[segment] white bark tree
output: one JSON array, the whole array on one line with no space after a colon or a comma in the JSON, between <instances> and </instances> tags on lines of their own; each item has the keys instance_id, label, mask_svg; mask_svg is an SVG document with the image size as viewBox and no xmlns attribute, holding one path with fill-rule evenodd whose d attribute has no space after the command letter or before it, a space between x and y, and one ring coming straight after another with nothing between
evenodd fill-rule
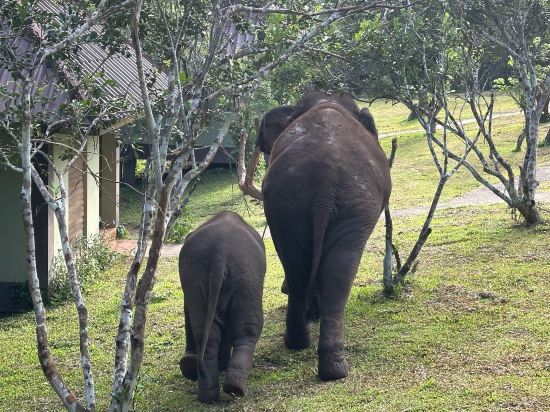
<instances>
[{"instance_id":1,"label":"white bark tree","mask_svg":"<svg viewBox=\"0 0 550 412\"><path fill-rule=\"evenodd\" d=\"M538 223L540 219L535 197L538 184L536 175L538 136L541 116L550 95L550 67L537 67L537 60L541 59L548 63L550 55L547 44L549 37L550 23L548 19L550 4L543 0L529 0L499 1L495 2L471 0L463 0L455 2L441 2L460 24L464 39L472 45L465 55L469 70L468 96L466 100L470 107L482 134L489 144L491 165L476 152L485 172L497 177L504 186L504 192L480 178L471 165L466 165L476 178L512 207L517 209L528 223ZM480 109L483 105L482 86L476 69L474 53L490 47L486 43L504 48L512 59L515 74L522 88L525 129L526 152L519 173L517 187L512 167L499 153L493 141L491 130L485 123ZM457 122L452 119L459 137L464 134ZM483 22L479 20L479 14L484 16ZM505 174L499 170L499 166L505 169Z\"/></svg>"},{"instance_id":2,"label":"white bark tree","mask_svg":"<svg viewBox=\"0 0 550 412\"><path fill-rule=\"evenodd\" d=\"M359 68L358 61L375 61L379 63L359 67L360 76L365 80L361 90L372 98L386 98L403 103L415 111L419 110L428 115L428 111L417 103L422 95L435 100L441 109L434 122L447 128L449 137L471 150L477 162L464 161L463 165L470 171L473 177L503 200L513 209L518 211L528 224L537 223L540 219L535 196L538 183L536 177L537 145L540 115L550 92L550 71L546 66L541 75L535 68L535 62L548 48L542 42L537 50L533 50L533 45L548 36L547 3L536 0L499 1L471 0L449 1L436 0L428 3L412 4L410 9L378 15L375 19L362 21L356 35L356 41L350 45L350 58ZM520 169L516 171L502 154L493 132L494 97L490 90L492 78L490 55L496 48L505 49L514 61L515 75L522 86L525 98L526 150ZM444 71L438 65L438 60L433 58L442 51L446 52L448 63ZM460 161L461 155L451 150L457 144L449 144L448 155L451 161ZM474 121L474 129L463 120L472 117ZM433 143L443 149L443 143L435 136ZM495 177L502 186L491 183L489 176ZM537 40L534 36L538 29L541 33ZM456 104L456 98L463 103ZM445 86L435 88L435 84Z\"/></svg>"}]
</instances>

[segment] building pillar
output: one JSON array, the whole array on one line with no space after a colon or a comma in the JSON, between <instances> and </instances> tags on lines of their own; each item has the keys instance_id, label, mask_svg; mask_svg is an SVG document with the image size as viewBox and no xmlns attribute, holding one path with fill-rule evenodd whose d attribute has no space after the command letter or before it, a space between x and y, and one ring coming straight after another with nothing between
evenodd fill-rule
<instances>
[{"instance_id":1,"label":"building pillar","mask_svg":"<svg viewBox=\"0 0 550 412\"><path fill-rule=\"evenodd\" d=\"M99 195L100 209L100 218L106 227L116 227L119 223L119 195L120 165L120 150L117 141L112 133L106 133L100 137L100 191Z\"/></svg>"},{"instance_id":2,"label":"building pillar","mask_svg":"<svg viewBox=\"0 0 550 412\"><path fill-rule=\"evenodd\" d=\"M85 207L85 234L88 238L93 235L99 233L100 215L100 191L99 187L100 183L99 179L100 167L100 157L99 136L93 136L88 139L86 150L86 160L88 173L85 174L86 178Z\"/></svg>"}]
</instances>

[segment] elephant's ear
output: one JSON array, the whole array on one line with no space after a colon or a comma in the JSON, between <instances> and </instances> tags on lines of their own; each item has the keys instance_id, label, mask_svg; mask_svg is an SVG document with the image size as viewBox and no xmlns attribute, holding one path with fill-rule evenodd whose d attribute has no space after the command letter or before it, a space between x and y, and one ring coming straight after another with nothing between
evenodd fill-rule
<instances>
[{"instance_id":1,"label":"elephant's ear","mask_svg":"<svg viewBox=\"0 0 550 412\"><path fill-rule=\"evenodd\" d=\"M274 143L277 138L295 118L296 110L294 106L288 106L284 105L273 109L265 114L259 126L256 143L260 150L264 153L270 155Z\"/></svg>"},{"instance_id":2,"label":"elephant's ear","mask_svg":"<svg viewBox=\"0 0 550 412\"><path fill-rule=\"evenodd\" d=\"M358 113L357 111L356 116L361 123L362 123L365 128L375 135L375 137L378 137L378 133L374 120L373 116L367 108L363 108Z\"/></svg>"}]
</instances>

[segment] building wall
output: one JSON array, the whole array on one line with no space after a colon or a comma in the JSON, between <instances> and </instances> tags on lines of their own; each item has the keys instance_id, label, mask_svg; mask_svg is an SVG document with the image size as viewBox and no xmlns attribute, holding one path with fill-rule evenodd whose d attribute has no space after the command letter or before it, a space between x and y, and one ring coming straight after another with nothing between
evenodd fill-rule
<instances>
[{"instance_id":1,"label":"building wall","mask_svg":"<svg viewBox=\"0 0 550 412\"><path fill-rule=\"evenodd\" d=\"M83 172L86 167L84 157L79 157L69 169L68 173L69 177L68 198L68 205L69 211L68 215L69 225L69 238L71 243L74 243L77 239L79 237L86 234L85 225L86 199L86 174Z\"/></svg>"},{"instance_id":2,"label":"building wall","mask_svg":"<svg viewBox=\"0 0 550 412\"><path fill-rule=\"evenodd\" d=\"M26 278L25 255L25 242L21 210L20 198L22 179L20 174L7 169L0 168L0 186L2 189L2 200L0 203L0 220L2 229L0 231L0 282L24 282Z\"/></svg>"},{"instance_id":3,"label":"building wall","mask_svg":"<svg viewBox=\"0 0 550 412\"><path fill-rule=\"evenodd\" d=\"M63 177L65 186L69 193L69 202L66 215L69 225L69 232L74 237L82 233L89 236L99 233L100 215L100 205L102 201L103 213L118 224L118 195L119 165L118 146L115 137L108 134L102 154L110 164L101 164L99 138L90 138L86 150L87 169L97 176L68 171ZM3 196L0 208L0 312L13 311L21 309L20 297L27 279L24 232L20 206L21 174L0 167L0 186ZM59 229L51 209L47 209L47 214L41 213L41 219L35 223L35 230L42 222L42 233L37 240L37 254L39 247L45 253L42 266L38 268L40 281L43 287L49 283L48 270L54 255L58 254L61 248ZM62 147L54 144L49 147L54 166L59 170L64 168L68 162L61 158L64 151ZM49 170L49 185L55 191L59 191L59 182L50 165ZM107 184L99 186L96 179L99 174L108 179ZM75 187L84 189L78 201L74 201ZM35 196L40 196L33 191L33 211L37 206ZM70 224L76 222L79 229L78 234ZM110 191L105 195L99 196L102 190ZM84 167L82 161L78 167L81 171ZM61 141L64 136L58 136Z\"/></svg>"}]
</instances>

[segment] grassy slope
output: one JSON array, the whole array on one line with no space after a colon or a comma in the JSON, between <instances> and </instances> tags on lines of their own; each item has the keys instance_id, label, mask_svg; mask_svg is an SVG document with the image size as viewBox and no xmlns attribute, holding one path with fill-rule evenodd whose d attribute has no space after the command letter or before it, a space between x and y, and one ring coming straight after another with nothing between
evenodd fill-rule
<instances>
[{"instance_id":1,"label":"grassy slope","mask_svg":"<svg viewBox=\"0 0 550 412\"><path fill-rule=\"evenodd\" d=\"M206 410L278 410L331 411L336 410L409 411L494 410L550 411L550 357L547 277L550 270L549 224L527 229L513 222L503 206L440 211L434 223L434 231L423 253L421 264L407 291L390 300L381 298L380 274L383 245L383 226L379 225L370 240L347 308L346 349L352 369L349 377L341 382L320 383L315 375L316 363L315 348L293 353L283 348L284 314L285 297L279 293L283 273L271 241L267 239L268 269L264 294L266 325L256 353L248 398L233 400L224 396L221 404L214 407L201 406L195 401L196 385L181 379L177 364L183 350L182 299L175 259L163 259L150 309L146 356L137 393L136 409L142 411ZM32 313L0 318L0 411L60 411L59 403L48 386L37 363ZM104 409L111 376L113 345L125 267L121 265L99 277L93 292L86 295L91 315L90 330L100 410ZM421 135L400 137L400 149L394 171L393 208L414 206L428 202L435 185ZM70 304L49 311L51 347L70 386L81 394L75 310ZM208 174L189 206L189 211L196 224L219 209L234 208L243 214L244 204L230 174L213 171ZM395 219L399 248L405 253L410 247L422 222L420 217ZM444 193L448 198L476 185L465 174L452 180ZM258 227L262 225L261 208L252 205L249 220ZM512 144L518 126L510 125L502 140ZM540 154L543 161L550 155L545 148ZM313 336L317 335L319 326L313 325Z\"/></svg>"}]
</instances>

